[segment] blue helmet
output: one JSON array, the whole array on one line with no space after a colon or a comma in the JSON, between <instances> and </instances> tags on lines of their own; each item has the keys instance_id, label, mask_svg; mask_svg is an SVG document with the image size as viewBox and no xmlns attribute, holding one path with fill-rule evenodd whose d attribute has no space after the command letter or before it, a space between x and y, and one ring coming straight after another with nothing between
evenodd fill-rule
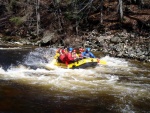
<instances>
[{"instance_id":1,"label":"blue helmet","mask_svg":"<svg viewBox=\"0 0 150 113\"><path fill-rule=\"evenodd\" d=\"M86 48L86 52L87 50L88 52L92 49L90 48Z\"/></svg>"},{"instance_id":2,"label":"blue helmet","mask_svg":"<svg viewBox=\"0 0 150 113\"><path fill-rule=\"evenodd\" d=\"M73 50L74 49L70 47L68 50L68 51L72 52Z\"/></svg>"}]
</instances>

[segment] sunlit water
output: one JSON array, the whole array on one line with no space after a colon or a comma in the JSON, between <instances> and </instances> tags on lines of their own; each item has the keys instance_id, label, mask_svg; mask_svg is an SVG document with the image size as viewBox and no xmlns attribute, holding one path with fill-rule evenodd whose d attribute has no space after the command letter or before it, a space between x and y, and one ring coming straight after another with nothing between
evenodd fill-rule
<instances>
[{"instance_id":1,"label":"sunlit water","mask_svg":"<svg viewBox=\"0 0 150 113\"><path fill-rule=\"evenodd\" d=\"M2 55L6 52L6 55L11 55L15 50L16 54L14 56L18 57L17 53L20 51L21 57L14 60L18 62L14 64L16 65L11 64L4 69L2 64L0 71L0 81L1 79L0 88L0 100L1 98L0 107L0 112L8 112L12 113L21 112L45 113L46 112L53 113L57 112L64 113L109 113L107 112L116 113L150 113L150 64L141 62L129 61L125 59L106 56L105 57L97 56L100 58L107 61L107 65L99 65L94 68L82 69L65 69L54 66L48 63L52 60L55 53L55 49L51 48L39 48L28 51L22 52L26 49L18 48L14 48L14 51L12 48L7 50L1 49L3 53ZM44 69L46 65L50 65L51 70ZM4 63L8 61L0 61ZM2 57L8 58L6 56L1 56Z\"/></svg>"}]
</instances>

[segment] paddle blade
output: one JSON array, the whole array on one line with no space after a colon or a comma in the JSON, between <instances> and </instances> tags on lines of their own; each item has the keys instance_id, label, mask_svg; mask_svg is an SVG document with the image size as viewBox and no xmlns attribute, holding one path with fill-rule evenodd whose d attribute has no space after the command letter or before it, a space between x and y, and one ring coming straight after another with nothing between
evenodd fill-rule
<instances>
[{"instance_id":1,"label":"paddle blade","mask_svg":"<svg viewBox=\"0 0 150 113\"><path fill-rule=\"evenodd\" d=\"M105 60L101 60L100 58L99 64L104 65L108 64L107 63Z\"/></svg>"}]
</instances>

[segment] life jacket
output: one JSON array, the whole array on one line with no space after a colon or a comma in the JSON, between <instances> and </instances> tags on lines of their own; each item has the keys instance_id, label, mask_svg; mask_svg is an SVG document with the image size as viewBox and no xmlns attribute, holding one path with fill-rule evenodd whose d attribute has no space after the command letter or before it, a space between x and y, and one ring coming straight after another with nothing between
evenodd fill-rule
<instances>
[{"instance_id":1,"label":"life jacket","mask_svg":"<svg viewBox=\"0 0 150 113\"><path fill-rule=\"evenodd\" d=\"M59 60L60 58L61 62L65 63L66 55L64 50L61 50L60 53Z\"/></svg>"},{"instance_id":2,"label":"life jacket","mask_svg":"<svg viewBox=\"0 0 150 113\"><path fill-rule=\"evenodd\" d=\"M88 52L83 52L82 55L84 57L90 57L90 53Z\"/></svg>"},{"instance_id":3,"label":"life jacket","mask_svg":"<svg viewBox=\"0 0 150 113\"><path fill-rule=\"evenodd\" d=\"M85 57L95 58L94 54L93 54L90 52L84 52L83 51L82 56Z\"/></svg>"},{"instance_id":4,"label":"life jacket","mask_svg":"<svg viewBox=\"0 0 150 113\"><path fill-rule=\"evenodd\" d=\"M72 57L72 53L70 52L69 51L66 55L66 62L67 62L69 63L75 59Z\"/></svg>"},{"instance_id":5,"label":"life jacket","mask_svg":"<svg viewBox=\"0 0 150 113\"><path fill-rule=\"evenodd\" d=\"M65 58L65 55L63 54L61 54L59 58L61 61L61 62L66 63L64 62Z\"/></svg>"}]
</instances>

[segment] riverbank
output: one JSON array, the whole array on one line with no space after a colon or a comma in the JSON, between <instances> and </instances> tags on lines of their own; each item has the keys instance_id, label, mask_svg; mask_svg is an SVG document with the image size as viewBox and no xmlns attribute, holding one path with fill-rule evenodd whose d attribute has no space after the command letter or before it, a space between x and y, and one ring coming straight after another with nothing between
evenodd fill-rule
<instances>
[{"instance_id":1,"label":"riverbank","mask_svg":"<svg viewBox=\"0 0 150 113\"><path fill-rule=\"evenodd\" d=\"M7 37L7 38L1 35L0 40L0 45L7 46L5 47L18 46L42 46L44 47L48 45L50 47L54 47L56 48L66 46L72 46L76 48L81 47L88 47L92 48L92 51L99 51L105 54L106 55L110 55L110 56L123 58L136 59L142 61L150 62L150 37L148 36L138 36L137 34L133 33L122 32L114 34L109 33L101 34L96 31L92 30L94 31L90 32L84 33L84 35L76 37L77 36L73 36L68 38L63 39L63 41L57 41L51 42L56 38L53 33L53 35L49 35L39 39L39 40L34 41L23 38L15 37Z\"/></svg>"},{"instance_id":2,"label":"riverbank","mask_svg":"<svg viewBox=\"0 0 150 113\"><path fill-rule=\"evenodd\" d=\"M91 41L86 41L86 45L96 49L97 50L102 51L102 52L111 56L125 58L129 58L136 59L142 61L146 61L150 62L150 37L138 36L137 34L133 33L128 33L124 32L115 34L110 34L98 35L95 31L92 36L88 38ZM97 35L99 36L96 36Z\"/></svg>"}]
</instances>

